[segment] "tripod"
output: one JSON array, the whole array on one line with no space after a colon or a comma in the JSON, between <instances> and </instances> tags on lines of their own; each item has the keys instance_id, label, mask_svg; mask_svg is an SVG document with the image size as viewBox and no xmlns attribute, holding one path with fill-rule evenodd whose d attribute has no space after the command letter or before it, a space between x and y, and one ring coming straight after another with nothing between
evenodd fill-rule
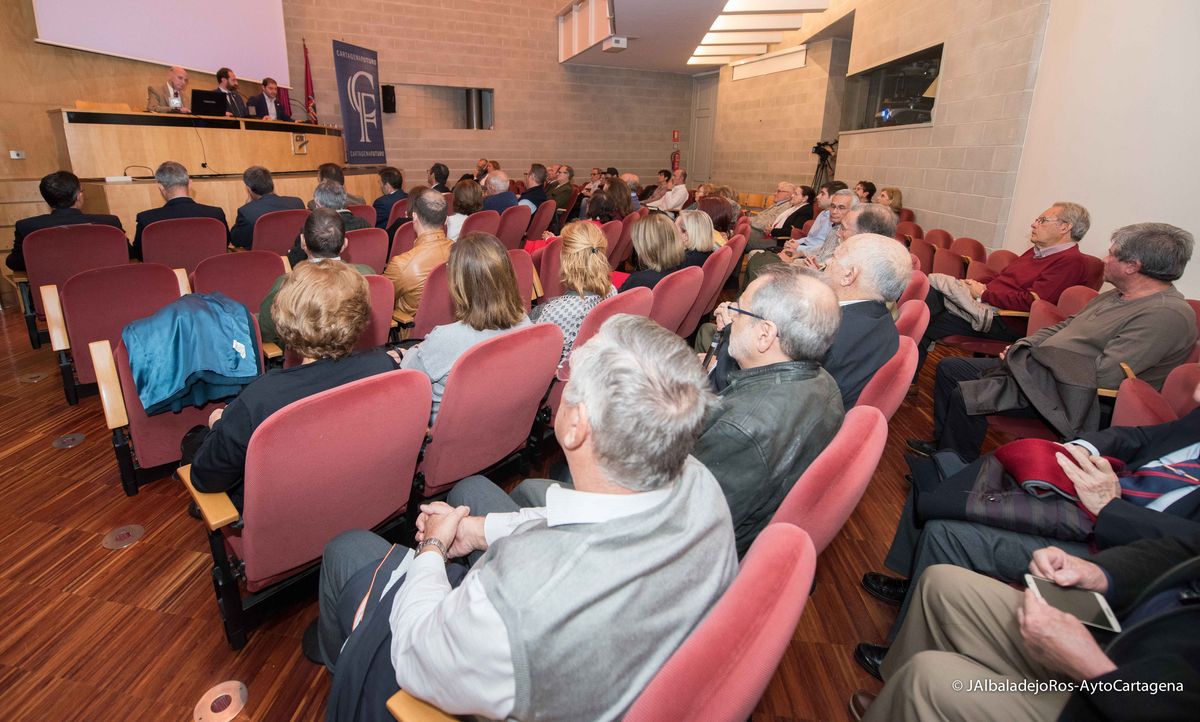
<instances>
[{"instance_id":1,"label":"tripod","mask_svg":"<svg viewBox=\"0 0 1200 722\"><path fill-rule=\"evenodd\" d=\"M819 156L819 162L813 179L812 186L815 189L819 188L822 184L834 179L834 165L831 160L833 153L826 153Z\"/></svg>"}]
</instances>

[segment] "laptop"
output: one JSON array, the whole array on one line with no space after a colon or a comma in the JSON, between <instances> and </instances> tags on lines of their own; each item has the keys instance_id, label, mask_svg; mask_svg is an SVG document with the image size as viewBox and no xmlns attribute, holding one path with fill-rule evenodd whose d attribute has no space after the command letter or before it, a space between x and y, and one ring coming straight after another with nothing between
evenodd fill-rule
<instances>
[{"instance_id":1,"label":"laptop","mask_svg":"<svg viewBox=\"0 0 1200 722\"><path fill-rule=\"evenodd\" d=\"M227 111L226 96L221 90L205 90L193 89L191 99L191 109L193 114L212 116L224 116Z\"/></svg>"}]
</instances>

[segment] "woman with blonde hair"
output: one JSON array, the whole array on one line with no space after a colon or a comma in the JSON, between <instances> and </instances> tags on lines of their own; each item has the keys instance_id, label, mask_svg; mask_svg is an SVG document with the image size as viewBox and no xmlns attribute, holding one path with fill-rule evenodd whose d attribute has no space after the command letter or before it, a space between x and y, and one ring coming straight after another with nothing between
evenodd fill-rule
<instances>
[{"instance_id":1,"label":"woman with blonde hair","mask_svg":"<svg viewBox=\"0 0 1200 722\"><path fill-rule=\"evenodd\" d=\"M684 259L684 248L679 238L679 233L675 224L664 213L653 212L634 223L631 229L632 242L641 268L626 279L619 290L623 291L638 287L653 288L661 279L682 267Z\"/></svg>"},{"instance_id":2,"label":"woman with blonde hair","mask_svg":"<svg viewBox=\"0 0 1200 722\"><path fill-rule=\"evenodd\" d=\"M900 211L903 209L902 194L901 189L894 187L884 187L877 192L874 198L874 202L879 204L886 205L899 215Z\"/></svg>"},{"instance_id":3,"label":"woman with blonde hair","mask_svg":"<svg viewBox=\"0 0 1200 722\"><path fill-rule=\"evenodd\" d=\"M453 244L447 263L447 276L456 322L435 327L424 341L404 352L401 368L421 370L431 378L433 392L433 407L431 423L436 417L451 368L461 355L480 342L530 324L519 293L514 269L505 248L496 236L482 232L474 232L463 236Z\"/></svg>"},{"instance_id":4,"label":"woman with blonde hair","mask_svg":"<svg viewBox=\"0 0 1200 722\"><path fill-rule=\"evenodd\" d=\"M680 212L675 222L681 242L685 251L683 266L702 266L707 259L715 249L714 238L714 229L711 217L705 212L699 210L685 211ZM719 203L724 204L723 200L712 199Z\"/></svg>"},{"instance_id":5,"label":"woman with blonde hair","mask_svg":"<svg viewBox=\"0 0 1200 722\"><path fill-rule=\"evenodd\" d=\"M561 236L561 281L564 293L535 307L530 315L532 321L554 323L562 329L564 337L563 360L570 354L584 317L602 301L616 293L611 283L610 269L606 254L608 240L597 225L584 221L577 221L566 225Z\"/></svg>"}]
</instances>

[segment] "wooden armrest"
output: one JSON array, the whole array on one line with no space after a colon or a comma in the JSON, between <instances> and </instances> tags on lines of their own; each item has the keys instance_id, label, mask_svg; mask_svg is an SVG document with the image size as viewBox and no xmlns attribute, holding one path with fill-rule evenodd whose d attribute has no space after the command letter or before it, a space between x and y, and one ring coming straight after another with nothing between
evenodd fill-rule
<instances>
[{"instance_id":1,"label":"wooden armrest","mask_svg":"<svg viewBox=\"0 0 1200 722\"><path fill-rule=\"evenodd\" d=\"M284 265L285 273L289 273L293 270L289 259L287 255L280 255L281 259Z\"/></svg>"},{"instance_id":2,"label":"wooden armrest","mask_svg":"<svg viewBox=\"0 0 1200 722\"><path fill-rule=\"evenodd\" d=\"M997 309L997 315L1004 317L1027 318L1030 316L1030 312L1004 309Z\"/></svg>"},{"instance_id":3,"label":"wooden armrest","mask_svg":"<svg viewBox=\"0 0 1200 722\"><path fill-rule=\"evenodd\" d=\"M1097 390L1098 396L1105 398L1116 398L1119 392L1115 389L1107 389L1101 388Z\"/></svg>"},{"instance_id":4,"label":"wooden armrest","mask_svg":"<svg viewBox=\"0 0 1200 722\"><path fill-rule=\"evenodd\" d=\"M56 351L70 350L70 345L56 285L40 286L39 292L42 298L52 349Z\"/></svg>"},{"instance_id":5,"label":"wooden armrest","mask_svg":"<svg viewBox=\"0 0 1200 722\"><path fill-rule=\"evenodd\" d=\"M282 357L284 352L280 346L272 342L267 342L262 344L262 352L267 359L274 359Z\"/></svg>"},{"instance_id":6,"label":"wooden armrest","mask_svg":"<svg viewBox=\"0 0 1200 722\"><path fill-rule=\"evenodd\" d=\"M28 277L26 271L11 271L11 279L14 284L28 283Z\"/></svg>"},{"instance_id":7,"label":"wooden armrest","mask_svg":"<svg viewBox=\"0 0 1200 722\"><path fill-rule=\"evenodd\" d=\"M537 269L534 267L532 278L532 296L531 300L536 300L544 295L543 287L540 281L540 277Z\"/></svg>"},{"instance_id":8,"label":"wooden armrest","mask_svg":"<svg viewBox=\"0 0 1200 722\"><path fill-rule=\"evenodd\" d=\"M409 694L405 690L400 690L390 698L387 703L388 710L398 722L455 722L456 718L447 714L434 706Z\"/></svg>"},{"instance_id":9,"label":"wooden armrest","mask_svg":"<svg viewBox=\"0 0 1200 722\"><path fill-rule=\"evenodd\" d=\"M108 339L103 339L89 343L89 350L96 375L99 392L107 427L111 430L125 427L129 422L113 354Z\"/></svg>"},{"instance_id":10,"label":"wooden armrest","mask_svg":"<svg viewBox=\"0 0 1200 722\"><path fill-rule=\"evenodd\" d=\"M192 291L190 283L186 269L180 268L173 269L176 276L181 297L190 294Z\"/></svg>"},{"instance_id":11,"label":"wooden armrest","mask_svg":"<svg viewBox=\"0 0 1200 722\"><path fill-rule=\"evenodd\" d=\"M1137 378L1136 374L1130 366L1126 362L1121 362L1120 366L1126 377L1126 378L1131 379Z\"/></svg>"},{"instance_id":12,"label":"wooden armrest","mask_svg":"<svg viewBox=\"0 0 1200 722\"><path fill-rule=\"evenodd\" d=\"M190 465L180 466L177 472L189 493L199 508L202 516L211 531L215 531L238 520L241 517L227 494L223 492L211 493L203 493L196 490L190 479Z\"/></svg>"}]
</instances>

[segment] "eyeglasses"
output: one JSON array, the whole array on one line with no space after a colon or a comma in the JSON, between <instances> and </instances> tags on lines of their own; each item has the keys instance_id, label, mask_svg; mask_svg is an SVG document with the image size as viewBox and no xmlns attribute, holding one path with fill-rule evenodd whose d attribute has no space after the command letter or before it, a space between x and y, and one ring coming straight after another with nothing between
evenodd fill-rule
<instances>
[{"instance_id":1,"label":"eyeglasses","mask_svg":"<svg viewBox=\"0 0 1200 722\"><path fill-rule=\"evenodd\" d=\"M765 321L770 321L765 317L743 309L735 304L731 303L727 307L728 310L736 313L748 316Z\"/></svg>"},{"instance_id":2,"label":"eyeglasses","mask_svg":"<svg viewBox=\"0 0 1200 722\"><path fill-rule=\"evenodd\" d=\"M1062 220L1057 218L1041 216L1034 220L1034 225L1042 225L1046 223L1053 222L1066 222Z\"/></svg>"}]
</instances>

